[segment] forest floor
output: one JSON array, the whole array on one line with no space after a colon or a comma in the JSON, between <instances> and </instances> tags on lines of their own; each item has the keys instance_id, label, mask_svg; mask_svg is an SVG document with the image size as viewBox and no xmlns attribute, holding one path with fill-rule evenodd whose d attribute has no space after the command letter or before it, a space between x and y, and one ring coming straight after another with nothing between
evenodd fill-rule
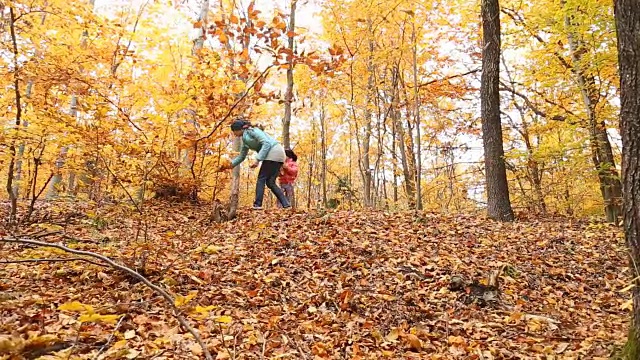
<instances>
[{"instance_id":1,"label":"forest floor","mask_svg":"<svg viewBox=\"0 0 640 360\"><path fill-rule=\"evenodd\" d=\"M606 358L624 343L630 313L629 272L623 238L619 228L570 219L524 220L508 224L492 222L477 216L345 211L314 213L268 210L261 212L241 211L237 220L220 224L210 223L208 208L155 202L144 206L144 217L128 207L112 206L97 210L87 203L60 203L43 207L34 214L34 223L12 232L0 228L2 238L19 237L66 244L70 248L104 254L139 271L176 297L175 303L199 333L216 359L508 359L515 358L574 359ZM56 249L0 243L0 335L0 359L202 359L202 351L192 336L181 328L163 299L139 281L110 267L79 261L6 263L11 260L78 257ZM491 273L499 275L498 289L485 285Z\"/></svg>"}]
</instances>

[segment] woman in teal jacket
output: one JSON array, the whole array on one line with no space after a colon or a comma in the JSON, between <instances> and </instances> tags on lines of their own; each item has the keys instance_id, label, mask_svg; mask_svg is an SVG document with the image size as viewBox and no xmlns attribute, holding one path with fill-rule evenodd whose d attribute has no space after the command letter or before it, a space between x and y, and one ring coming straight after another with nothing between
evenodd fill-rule
<instances>
[{"instance_id":1,"label":"woman in teal jacket","mask_svg":"<svg viewBox=\"0 0 640 360\"><path fill-rule=\"evenodd\" d=\"M290 203L282 191L276 184L276 179L286 158L284 148L274 139L265 133L260 129L251 125L248 121L239 119L234 121L231 126L234 136L242 136L242 146L240 154L232 160L230 168L234 168L245 160L249 150L258 152L256 159L249 167L255 168L262 163L260 168L256 185L256 191L253 209L262 209L265 185L271 190L281 204L283 208L290 208Z\"/></svg>"}]
</instances>

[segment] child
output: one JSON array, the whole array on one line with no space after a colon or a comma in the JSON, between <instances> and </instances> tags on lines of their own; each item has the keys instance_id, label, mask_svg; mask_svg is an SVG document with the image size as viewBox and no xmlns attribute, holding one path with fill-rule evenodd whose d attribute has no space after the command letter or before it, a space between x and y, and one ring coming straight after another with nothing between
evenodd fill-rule
<instances>
[{"instance_id":1,"label":"child","mask_svg":"<svg viewBox=\"0 0 640 360\"><path fill-rule=\"evenodd\" d=\"M293 185L296 179L298 174L297 155L290 149L285 150L286 158L285 163L284 163L280 172L279 179L280 186L290 204L294 205L294 189Z\"/></svg>"}]
</instances>

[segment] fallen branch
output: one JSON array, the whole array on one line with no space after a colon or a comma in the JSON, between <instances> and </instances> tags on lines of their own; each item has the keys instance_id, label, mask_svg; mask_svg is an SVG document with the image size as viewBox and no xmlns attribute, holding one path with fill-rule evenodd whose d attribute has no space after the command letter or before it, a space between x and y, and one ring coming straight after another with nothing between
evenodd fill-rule
<instances>
[{"instance_id":1,"label":"fallen branch","mask_svg":"<svg viewBox=\"0 0 640 360\"><path fill-rule=\"evenodd\" d=\"M4 260L0 260L0 264L23 263L46 262L60 262L79 261L83 261L97 266L106 267L106 265L95 262L89 259L77 257L78 258L44 258L26 259Z\"/></svg>"},{"instance_id":2,"label":"fallen branch","mask_svg":"<svg viewBox=\"0 0 640 360\"><path fill-rule=\"evenodd\" d=\"M106 256L87 251L71 249L63 245L27 239L11 238L0 238L0 242L14 243L56 248L63 251L77 255L88 256L101 260L116 269L124 272L136 278L161 296L166 300L168 307L173 310L173 314L180 324L185 329L191 334L201 347L207 360L214 360L205 344L197 332L180 313L179 309L175 305L175 299L163 289L157 286L135 271L125 266L118 264Z\"/></svg>"}]
</instances>

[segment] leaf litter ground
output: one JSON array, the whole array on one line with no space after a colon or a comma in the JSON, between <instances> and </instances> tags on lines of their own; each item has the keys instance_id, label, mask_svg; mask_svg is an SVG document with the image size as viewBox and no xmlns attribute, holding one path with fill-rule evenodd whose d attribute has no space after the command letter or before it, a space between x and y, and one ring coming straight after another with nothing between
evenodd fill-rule
<instances>
[{"instance_id":1,"label":"leaf litter ground","mask_svg":"<svg viewBox=\"0 0 640 360\"><path fill-rule=\"evenodd\" d=\"M86 204L59 204L39 209L37 223L19 232L33 234L60 231L41 240L104 254L143 272L148 279L168 289L176 298L176 303L199 332L217 359L380 359L507 359L528 358L587 359L606 358L624 343L629 313L629 292L624 291L630 278L621 231L611 226L561 219L545 221L525 220L510 224L495 223L478 216L372 212L293 213L284 211L240 212L239 219L221 224L211 224L206 208L164 204L146 205L144 217L127 208L114 206L96 211ZM202 352L192 336L180 327L160 297L137 281L113 269L79 261L39 263L0 263L0 335L0 358L85 359L181 359L202 358ZM67 258L62 251L1 244L0 259ZM474 297L474 289L482 288L488 275L499 269L499 298L486 302ZM459 290L452 287L452 278L464 280Z\"/></svg>"}]
</instances>

